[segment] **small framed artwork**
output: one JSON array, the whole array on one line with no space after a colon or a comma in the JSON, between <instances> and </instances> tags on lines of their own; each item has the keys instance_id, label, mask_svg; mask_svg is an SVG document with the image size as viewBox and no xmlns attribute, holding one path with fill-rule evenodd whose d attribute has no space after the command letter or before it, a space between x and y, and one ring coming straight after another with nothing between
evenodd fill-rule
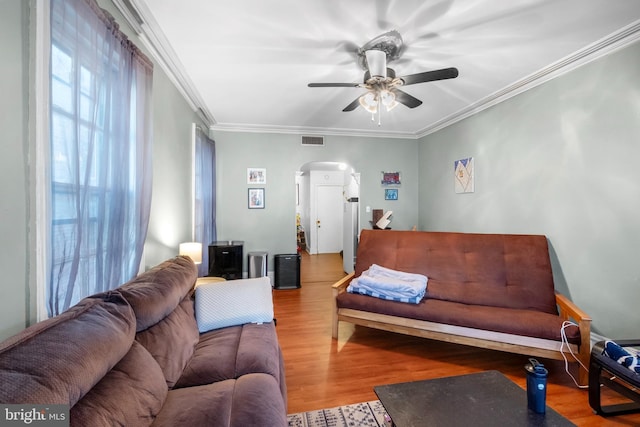
<instances>
[{"instance_id":1,"label":"small framed artwork","mask_svg":"<svg viewBox=\"0 0 640 427\"><path fill-rule=\"evenodd\" d=\"M247 168L247 184L266 184L266 169L262 168Z\"/></svg>"},{"instance_id":2,"label":"small framed artwork","mask_svg":"<svg viewBox=\"0 0 640 427\"><path fill-rule=\"evenodd\" d=\"M382 177L381 184L387 186L400 185L401 183L400 172L386 172L382 171Z\"/></svg>"},{"instance_id":3,"label":"small framed artwork","mask_svg":"<svg viewBox=\"0 0 640 427\"><path fill-rule=\"evenodd\" d=\"M383 190L385 191L385 200L398 200L398 189L392 188L391 188Z\"/></svg>"},{"instance_id":4,"label":"small framed artwork","mask_svg":"<svg viewBox=\"0 0 640 427\"><path fill-rule=\"evenodd\" d=\"M461 194L462 193L473 193L475 189L474 176L474 158L471 157L466 158L454 161L454 183L455 193Z\"/></svg>"},{"instance_id":5,"label":"small framed artwork","mask_svg":"<svg viewBox=\"0 0 640 427\"><path fill-rule=\"evenodd\" d=\"M248 209L264 209L265 205L265 188L248 188Z\"/></svg>"}]
</instances>

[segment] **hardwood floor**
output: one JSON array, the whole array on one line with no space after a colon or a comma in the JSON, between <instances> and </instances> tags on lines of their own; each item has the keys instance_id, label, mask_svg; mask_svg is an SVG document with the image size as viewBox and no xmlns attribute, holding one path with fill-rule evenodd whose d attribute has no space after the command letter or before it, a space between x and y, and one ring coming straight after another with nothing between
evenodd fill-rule
<instances>
[{"instance_id":1,"label":"hardwood floor","mask_svg":"<svg viewBox=\"0 0 640 427\"><path fill-rule=\"evenodd\" d=\"M301 289L274 291L274 305L279 340L284 354L288 392L288 414L378 399L372 388L378 385L457 375L495 369L500 371L521 387L526 389L525 365L529 358L523 356L412 337L341 323L339 340L333 340L331 336L331 285L344 275L340 254L305 255L301 259ZM586 389L578 389L565 371L564 362L539 359L549 370L547 404L579 426L640 426L640 414L635 414L605 418L595 415L588 404L588 393ZM575 376L578 370L570 369ZM608 399L616 399L611 394Z\"/></svg>"}]
</instances>

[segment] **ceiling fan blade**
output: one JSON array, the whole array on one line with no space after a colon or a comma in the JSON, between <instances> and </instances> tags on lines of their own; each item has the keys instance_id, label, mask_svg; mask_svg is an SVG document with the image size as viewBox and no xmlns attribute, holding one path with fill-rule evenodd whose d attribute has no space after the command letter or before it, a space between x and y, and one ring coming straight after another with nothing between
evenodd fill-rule
<instances>
[{"instance_id":1,"label":"ceiling fan blade","mask_svg":"<svg viewBox=\"0 0 640 427\"><path fill-rule=\"evenodd\" d=\"M439 80L455 78L458 76L458 70L452 66L451 68L447 68L438 70L424 72L400 77L403 81L404 85L408 85Z\"/></svg>"},{"instance_id":2,"label":"ceiling fan blade","mask_svg":"<svg viewBox=\"0 0 640 427\"><path fill-rule=\"evenodd\" d=\"M423 102L405 92L395 88L394 92L396 101L410 108L414 108L420 106Z\"/></svg>"},{"instance_id":3,"label":"ceiling fan blade","mask_svg":"<svg viewBox=\"0 0 640 427\"><path fill-rule=\"evenodd\" d=\"M360 104L359 103L359 97L358 97L351 103L342 110L343 112L347 112L355 110Z\"/></svg>"},{"instance_id":4,"label":"ceiling fan blade","mask_svg":"<svg viewBox=\"0 0 640 427\"><path fill-rule=\"evenodd\" d=\"M360 83L310 83L309 82L308 87L360 87Z\"/></svg>"}]
</instances>

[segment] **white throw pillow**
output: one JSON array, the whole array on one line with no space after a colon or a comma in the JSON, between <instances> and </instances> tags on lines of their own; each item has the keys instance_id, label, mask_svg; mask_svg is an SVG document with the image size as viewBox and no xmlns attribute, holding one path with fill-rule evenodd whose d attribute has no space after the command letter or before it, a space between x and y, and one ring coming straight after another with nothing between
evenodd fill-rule
<instances>
[{"instance_id":1,"label":"white throw pillow","mask_svg":"<svg viewBox=\"0 0 640 427\"><path fill-rule=\"evenodd\" d=\"M272 286L268 277L234 280L199 284L195 289L195 313L199 331L204 332L225 327L250 323L267 323L273 320Z\"/></svg>"}]
</instances>

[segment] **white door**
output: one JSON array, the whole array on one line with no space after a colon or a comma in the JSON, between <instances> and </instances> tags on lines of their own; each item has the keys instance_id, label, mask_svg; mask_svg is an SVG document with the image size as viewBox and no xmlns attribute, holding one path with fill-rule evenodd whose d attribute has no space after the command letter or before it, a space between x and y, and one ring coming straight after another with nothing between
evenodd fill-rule
<instances>
[{"instance_id":1,"label":"white door","mask_svg":"<svg viewBox=\"0 0 640 427\"><path fill-rule=\"evenodd\" d=\"M317 216L316 220L317 236L316 242L317 244L317 253L337 253L342 250L343 238L343 219L344 215L343 210L343 187L335 185L318 185L316 189L317 200L316 207Z\"/></svg>"}]
</instances>

